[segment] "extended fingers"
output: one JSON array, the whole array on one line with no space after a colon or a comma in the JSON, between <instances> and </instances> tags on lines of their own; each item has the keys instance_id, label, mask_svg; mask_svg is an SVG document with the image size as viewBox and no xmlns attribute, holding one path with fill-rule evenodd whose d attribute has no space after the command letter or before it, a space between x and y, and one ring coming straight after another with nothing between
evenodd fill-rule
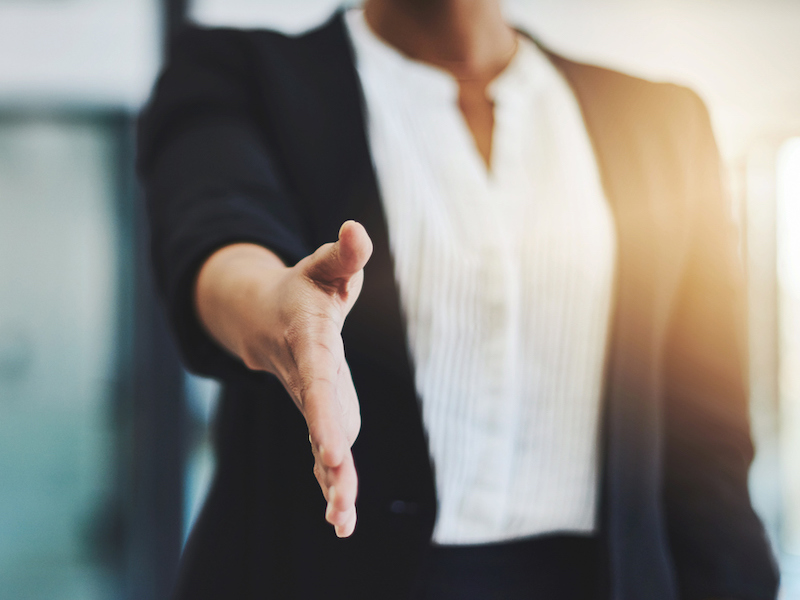
<instances>
[{"instance_id":1,"label":"extended fingers","mask_svg":"<svg viewBox=\"0 0 800 600\"><path fill-rule=\"evenodd\" d=\"M308 427L309 439L315 459L314 473L327 500L326 519L335 527L337 536L344 537L352 535L356 520L355 502L357 493L357 479L351 448L360 427L360 417L357 397L346 361L339 328L335 322L324 313L307 311L304 320L289 330L286 336L289 368L284 378L285 384L305 418Z\"/></svg>"},{"instance_id":2,"label":"extended fingers","mask_svg":"<svg viewBox=\"0 0 800 600\"><path fill-rule=\"evenodd\" d=\"M326 520L334 526L338 537L347 537L354 531L356 519L355 501L357 493L357 477L350 447L358 432L360 420L357 400L348 368L342 357L339 364L337 353L317 345L315 350L304 354L304 358L298 366L305 376L302 384L298 387L299 405L307 423L311 447L315 458L314 473L327 500ZM303 366L312 367L306 372Z\"/></svg>"},{"instance_id":3,"label":"extended fingers","mask_svg":"<svg viewBox=\"0 0 800 600\"><path fill-rule=\"evenodd\" d=\"M351 536L354 530L357 518L355 504L351 505L347 510L338 512L331 509L330 501L326 513L326 520L333 525L336 535L341 538ZM331 488L331 495L335 497L335 488Z\"/></svg>"},{"instance_id":4,"label":"extended fingers","mask_svg":"<svg viewBox=\"0 0 800 600\"><path fill-rule=\"evenodd\" d=\"M337 332L320 330L312 339L305 339L296 343L293 351L295 359L295 372L290 385L295 400L307 423L312 446L327 466L339 466L349 448L343 420L345 416L339 396L343 393L341 382L341 373L347 369L343 354L341 339Z\"/></svg>"},{"instance_id":5,"label":"extended fingers","mask_svg":"<svg viewBox=\"0 0 800 600\"><path fill-rule=\"evenodd\" d=\"M323 476L328 483L327 504L325 516L327 521L335 526L336 534L340 537L346 537L352 534L356 520L356 513L355 504L357 493L357 478L351 452L347 456L340 467L334 468L323 467Z\"/></svg>"},{"instance_id":6,"label":"extended fingers","mask_svg":"<svg viewBox=\"0 0 800 600\"><path fill-rule=\"evenodd\" d=\"M339 466L335 467L326 466L320 459L319 455L314 451L315 458L314 473L327 502L325 517L330 524L334 525L337 536L344 537L351 535L355 527L356 519L356 510L355 506L358 483L352 453L348 452L345 458Z\"/></svg>"},{"instance_id":7,"label":"extended fingers","mask_svg":"<svg viewBox=\"0 0 800 600\"><path fill-rule=\"evenodd\" d=\"M341 465L350 451L350 447L342 421L342 412L339 404L335 397L336 392L334 383L326 380L318 379L313 382L305 393L303 404L303 411L308 427L311 444L318 459L325 467L337 467Z\"/></svg>"}]
</instances>

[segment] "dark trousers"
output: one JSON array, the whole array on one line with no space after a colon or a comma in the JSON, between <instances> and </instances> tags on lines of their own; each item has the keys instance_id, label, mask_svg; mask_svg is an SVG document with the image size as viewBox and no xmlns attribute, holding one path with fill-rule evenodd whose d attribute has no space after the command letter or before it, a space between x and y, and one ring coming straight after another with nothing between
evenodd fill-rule
<instances>
[{"instance_id":1,"label":"dark trousers","mask_svg":"<svg viewBox=\"0 0 800 600\"><path fill-rule=\"evenodd\" d=\"M432 546L421 570L413 600L603 600L606 596L598 539L585 536L558 535L540 537L506 543L459 546Z\"/></svg>"}]
</instances>

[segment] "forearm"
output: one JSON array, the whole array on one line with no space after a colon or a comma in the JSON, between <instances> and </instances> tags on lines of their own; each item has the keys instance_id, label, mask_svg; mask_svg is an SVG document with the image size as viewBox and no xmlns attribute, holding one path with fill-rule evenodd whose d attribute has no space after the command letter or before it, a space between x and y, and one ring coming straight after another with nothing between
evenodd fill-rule
<instances>
[{"instance_id":1,"label":"forearm","mask_svg":"<svg viewBox=\"0 0 800 600\"><path fill-rule=\"evenodd\" d=\"M279 284L288 269L276 254L261 246L242 243L223 247L208 258L200 270L196 281L194 298L196 311L201 324L217 342L252 368L264 369L263 355L256 361L252 339L261 333L270 316L275 313L279 299Z\"/></svg>"}]
</instances>

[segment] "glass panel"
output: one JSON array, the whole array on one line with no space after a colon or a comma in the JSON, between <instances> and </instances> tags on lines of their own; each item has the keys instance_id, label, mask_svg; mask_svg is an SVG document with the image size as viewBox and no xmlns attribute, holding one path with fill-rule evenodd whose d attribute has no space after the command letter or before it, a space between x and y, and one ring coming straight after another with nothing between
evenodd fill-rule
<instances>
[{"instance_id":1,"label":"glass panel","mask_svg":"<svg viewBox=\"0 0 800 600\"><path fill-rule=\"evenodd\" d=\"M115 171L113 137L102 124L85 121L34 119L0 119L0 483L0 578L3 598L86 600L111 597L115 585L100 545L102 514L113 487L114 434L109 407L114 365L115 312L114 177Z\"/></svg>"},{"instance_id":2,"label":"glass panel","mask_svg":"<svg viewBox=\"0 0 800 600\"><path fill-rule=\"evenodd\" d=\"M183 542L185 542L198 515L201 510L214 476L216 463L212 439L212 426L221 390L221 385L217 381L185 373L185 396L188 406L189 422L189 445L184 479Z\"/></svg>"}]
</instances>

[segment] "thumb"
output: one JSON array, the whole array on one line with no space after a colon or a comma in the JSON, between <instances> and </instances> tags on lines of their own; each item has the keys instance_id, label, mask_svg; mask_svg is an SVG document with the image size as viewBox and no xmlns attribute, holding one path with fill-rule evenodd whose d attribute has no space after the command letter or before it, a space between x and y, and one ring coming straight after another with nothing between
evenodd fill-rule
<instances>
[{"instance_id":1,"label":"thumb","mask_svg":"<svg viewBox=\"0 0 800 600\"><path fill-rule=\"evenodd\" d=\"M340 229L338 242L322 245L310 258L306 271L307 276L316 281L327 285L346 284L355 275L363 269L372 254L372 243L366 231L362 225L354 221L346 221Z\"/></svg>"}]
</instances>

